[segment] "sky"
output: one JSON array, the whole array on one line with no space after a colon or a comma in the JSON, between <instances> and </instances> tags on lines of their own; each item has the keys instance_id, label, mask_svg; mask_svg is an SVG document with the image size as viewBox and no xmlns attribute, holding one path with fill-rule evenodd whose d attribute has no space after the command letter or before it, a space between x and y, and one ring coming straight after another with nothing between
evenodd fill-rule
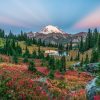
<instances>
[{"instance_id":1,"label":"sky","mask_svg":"<svg viewBox=\"0 0 100 100\"><path fill-rule=\"evenodd\" d=\"M9 33L10 30L12 30L12 32L18 34L22 30L25 32L31 32L29 31L38 32L46 26L49 25L53 25L58 27L64 31L68 33L76 33L82 31L87 31L88 28L96 28L100 29L100 0L0 0L0 28L4 29L7 32L5 33Z\"/></svg>"}]
</instances>

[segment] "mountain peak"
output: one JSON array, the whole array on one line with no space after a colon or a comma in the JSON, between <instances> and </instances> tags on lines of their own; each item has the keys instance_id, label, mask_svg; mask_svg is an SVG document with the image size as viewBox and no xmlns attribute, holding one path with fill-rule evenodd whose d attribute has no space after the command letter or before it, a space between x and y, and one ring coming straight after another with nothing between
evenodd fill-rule
<instances>
[{"instance_id":1,"label":"mountain peak","mask_svg":"<svg viewBox=\"0 0 100 100\"><path fill-rule=\"evenodd\" d=\"M54 33L59 33L63 34L63 31L62 31L55 26L49 25L45 27L43 28L45 29L42 29L41 33L45 34Z\"/></svg>"}]
</instances>

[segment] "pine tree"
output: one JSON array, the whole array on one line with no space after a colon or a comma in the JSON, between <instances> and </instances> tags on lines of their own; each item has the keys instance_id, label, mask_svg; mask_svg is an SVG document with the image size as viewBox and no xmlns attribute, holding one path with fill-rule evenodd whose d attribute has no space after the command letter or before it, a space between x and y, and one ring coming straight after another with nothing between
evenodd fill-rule
<instances>
[{"instance_id":1,"label":"pine tree","mask_svg":"<svg viewBox=\"0 0 100 100\"><path fill-rule=\"evenodd\" d=\"M46 57L46 60L49 61L50 59L49 53Z\"/></svg>"},{"instance_id":2,"label":"pine tree","mask_svg":"<svg viewBox=\"0 0 100 100\"><path fill-rule=\"evenodd\" d=\"M14 52L13 55L13 60L12 58L14 64L15 62L17 65L18 61L18 57L15 51L12 52Z\"/></svg>"},{"instance_id":3,"label":"pine tree","mask_svg":"<svg viewBox=\"0 0 100 100\"><path fill-rule=\"evenodd\" d=\"M59 55L63 55L62 54L64 50L64 46L61 44L60 43L58 47Z\"/></svg>"},{"instance_id":4,"label":"pine tree","mask_svg":"<svg viewBox=\"0 0 100 100\"><path fill-rule=\"evenodd\" d=\"M10 29L10 32L8 36L11 40L12 39L14 38L14 35L11 31Z\"/></svg>"},{"instance_id":5,"label":"pine tree","mask_svg":"<svg viewBox=\"0 0 100 100\"><path fill-rule=\"evenodd\" d=\"M67 42L66 51L69 51L69 46Z\"/></svg>"},{"instance_id":6,"label":"pine tree","mask_svg":"<svg viewBox=\"0 0 100 100\"><path fill-rule=\"evenodd\" d=\"M81 64L79 65L83 66L84 63L83 58L82 56Z\"/></svg>"},{"instance_id":7,"label":"pine tree","mask_svg":"<svg viewBox=\"0 0 100 100\"><path fill-rule=\"evenodd\" d=\"M52 69L49 74L49 78L52 79L54 79L54 71Z\"/></svg>"},{"instance_id":8,"label":"pine tree","mask_svg":"<svg viewBox=\"0 0 100 100\"><path fill-rule=\"evenodd\" d=\"M99 58L99 55L97 50L93 49L92 52L91 58L90 62L93 63L98 62Z\"/></svg>"},{"instance_id":9,"label":"pine tree","mask_svg":"<svg viewBox=\"0 0 100 100\"><path fill-rule=\"evenodd\" d=\"M49 62L48 60L49 69L51 70L55 70L55 61L54 57L50 57Z\"/></svg>"},{"instance_id":10,"label":"pine tree","mask_svg":"<svg viewBox=\"0 0 100 100\"><path fill-rule=\"evenodd\" d=\"M75 59L77 61L81 60L80 59L80 53L79 50Z\"/></svg>"},{"instance_id":11,"label":"pine tree","mask_svg":"<svg viewBox=\"0 0 100 100\"><path fill-rule=\"evenodd\" d=\"M30 55L29 51L26 45L25 54L24 52L23 57L27 56L29 59Z\"/></svg>"},{"instance_id":12,"label":"pine tree","mask_svg":"<svg viewBox=\"0 0 100 100\"><path fill-rule=\"evenodd\" d=\"M99 32L98 32L97 28L95 28L93 33L94 37L94 46L97 44Z\"/></svg>"},{"instance_id":13,"label":"pine tree","mask_svg":"<svg viewBox=\"0 0 100 100\"><path fill-rule=\"evenodd\" d=\"M18 43L17 41L16 51L20 57L21 54L22 56L22 49L18 44Z\"/></svg>"},{"instance_id":14,"label":"pine tree","mask_svg":"<svg viewBox=\"0 0 100 100\"><path fill-rule=\"evenodd\" d=\"M70 61L73 61L73 57L71 55Z\"/></svg>"},{"instance_id":15,"label":"pine tree","mask_svg":"<svg viewBox=\"0 0 100 100\"><path fill-rule=\"evenodd\" d=\"M83 41L83 37L81 35L81 40L79 48L79 50L82 54L84 52L84 48Z\"/></svg>"},{"instance_id":16,"label":"pine tree","mask_svg":"<svg viewBox=\"0 0 100 100\"><path fill-rule=\"evenodd\" d=\"M57 59L56 61L55 59L55 69L61 71L62 67L61 66L61 60Z\"/></svg>"},{"instance_id":17,"label":"pine tree","mask_svg":"<svg viewBox=\"0 0 100 100\"><path fill-rule=\"evenodd\" d=\"M72 44L73 46L72 38L70 42L69 50L72 50L73 48Z\"/></svg>"},{"instance_id":18,"label":"pine tree","mask_svg":"<svg viewBox=\"0 0 100 100\"><path fill-rule=\"evenodd\" d=\"M61 68L62 66L61 72L66 72L66 60L65 56L62 56L61 61Z\"/></svg>"},{"instance_id":19,"label":"pine tree","mask_svg":"<svg viewBox=\"0 0 100 100\"><path fill-rule=\"evenodd\" d=\"M23 60L24 63L28 63L28 57L26 55Z\"/></svg>"},{"instance_id":20,"label":"pine tree","mask_svg":"<svg viewBox=\"0 0 100 100\"><path fill-rule=\"evenodd\" d=\"M37 71L35 67L35 65L33 61L30 61L28 69L29 71L36 72Z\"/></svg>"},{"instance_id":21,"label":"pine tree","mask_svg":"<svg viewBox=\"0 0 100 100\"><path fill-rule=\"evenodd\" d=\"M42 44L42 43L41 39L38 39L38 45L41 46Z\"/></svg>"},{"instance_id":22,"label":"pine tree","mask_svg":"<svg viewBox=\"0 0 100 100\"><path fill-rule=\"evenodd\" d=\"M91 28L90 30L89 28L88 33L86 39L86 44L85 42L86 50L88 50L93 47L93 36Z\"/></svg>"},{"instance_id":23,"label":"pine tree","mask_svg":"<svg viewBox=\"0 0 100 100\"><path fill-rule=\"evenodd\" d=\"M0 37L3 38L5 37L5 34L4 30L0 29Z\"/></svg>"},{"instance_id":24,"label":"pine tree","mask_svg":"<svg viewBox=\"0 0 100 100\"><path fill-rule=\"evenodd\" d=\"M37 58L37 54L36 51L33 50L32 54L32 58Z\"/></svg>"},{"instance_id":25,"label":"pine tree","mask_svg":"<svg viewBox=\"0 0 100 100\"><path fill-rule=\"evenodd\" d=\"M89 63L89 58L87 53L86 56L84 63L87 64Z\"/></svg>"},{"instance_id":26,"label":"pine tree","mask_svg":"<svg viewBox=\"0 0 100 100\"><path fill-rule=\"evenodd\" d=\"M97 45L98 52L100 55L100 36L99 34Z\"/></svg>"},{"instance_id":27,"label":"pine tree","mask_svg":"<svg viewBox=\"0 0 100 100\"><path fill-rule=\"evenodd\" d=\"M14 38L11 42L11 45L14 50L16 46L15 44L15 40Z\"/></svg>"}]
</instances>

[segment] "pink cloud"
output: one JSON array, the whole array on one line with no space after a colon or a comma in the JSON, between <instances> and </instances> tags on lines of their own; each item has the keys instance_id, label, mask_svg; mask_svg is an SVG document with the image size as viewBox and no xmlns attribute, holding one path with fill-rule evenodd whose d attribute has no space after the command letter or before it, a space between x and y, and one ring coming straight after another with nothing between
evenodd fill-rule
<instances>
[{"instance_id":1,"label":"pink cloud","mask_svg":"<svg viewBox=\"0 0 100 100\"><path fill-rule=\"evenodd\" d=\"M76 29L83 28L91 28L100 27L100 8L98 8L93 12L91 13L87 16L74 25L75 30Z\"/></svg>"},{"instance_id":2,"label":"pink cloud","mask_svg":"<svg viewBox=\"0 0 100 100\"><path fill-rule=\"evenodd\" d=\"M23 27L27 28L28 26L25 24L20 22L8 17L2 16L0 16L0 23L5 24L16 26Z\"/></svg>"}]
</instances>

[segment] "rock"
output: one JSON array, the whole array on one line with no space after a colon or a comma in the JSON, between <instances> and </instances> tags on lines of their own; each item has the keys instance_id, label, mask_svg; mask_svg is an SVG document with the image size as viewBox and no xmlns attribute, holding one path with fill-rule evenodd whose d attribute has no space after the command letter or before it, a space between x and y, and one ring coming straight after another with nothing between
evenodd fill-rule
<instances>
[{"instance_id":1,"label":"rock","mask_svg":"<svg viewBox=\"0 0 100 100\"><path fill-rule=\"evenodd\" d=\"M97 77L95 78L87 84L86 88L88 100L94 100L94 96L96 96L97 91L100 91L100 87L96 86L96 81L98 78Z\"/></svg>"}]
</instances>

